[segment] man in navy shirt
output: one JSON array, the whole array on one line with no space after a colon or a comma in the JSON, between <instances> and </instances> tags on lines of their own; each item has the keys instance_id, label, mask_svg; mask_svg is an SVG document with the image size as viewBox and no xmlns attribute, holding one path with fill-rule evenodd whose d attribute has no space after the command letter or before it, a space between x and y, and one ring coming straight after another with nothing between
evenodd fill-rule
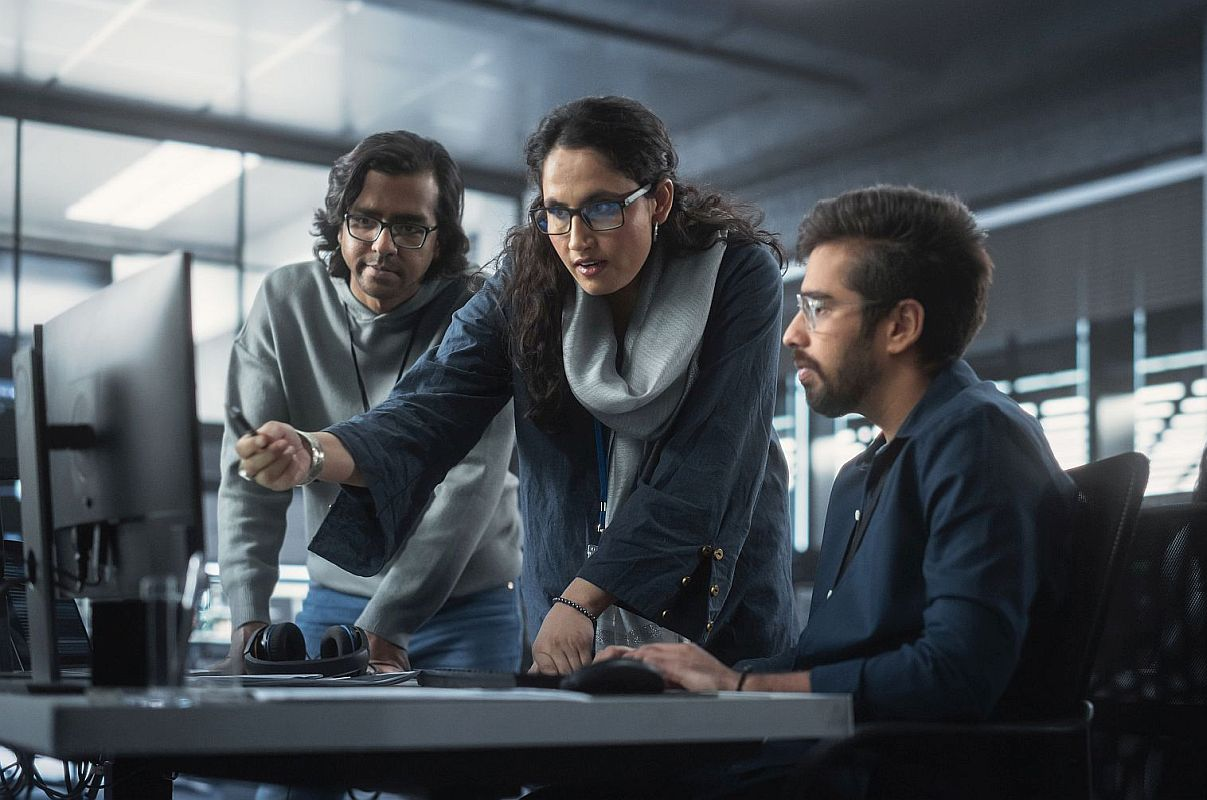
<instances>
[{"instance_id":1,"label":"man in navy shirt","mask_svg":"<svg viewBox=\"0 0 1207 800\"><path fill-rule=\"evenodd\" d=\"M743 690L851 693L857 719L953 720L1024 714L1046 702L1041 669L1020 666L1021 652L1042 653L1053 636L1069 582L1067 553L1075 488L1057 464L1037 422L988 382L980 381L961 355L983 322L993 266L972 215L958 200L909 188L878 186L820 202L802 222L799 256L807 261L797 313L785 335L810 407L827 417L858 413L878 426L882 434L839 472L830 497L809 622L794 649L729 668L693 645L651 645L632 651L609 647L600 658L628 655L656 666L671 683L693 690Z\"/></svg>"}]
</instances>

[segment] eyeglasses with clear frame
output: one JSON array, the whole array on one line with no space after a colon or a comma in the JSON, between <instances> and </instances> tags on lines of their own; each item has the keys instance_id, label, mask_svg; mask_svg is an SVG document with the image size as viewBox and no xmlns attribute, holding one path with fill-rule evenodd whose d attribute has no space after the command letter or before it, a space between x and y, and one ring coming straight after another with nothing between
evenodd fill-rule
<instances>
[{"instance_id":1,"label":"eyeglasses with clear frame","mask_svg":"<svg viewBox=\"0 0 1207 800\"><path fill-rule=\"evenodd\" d=\"M838 308L852 306L857 306L863 309L878 307L883 307L887 304L880 302L854 301L839 301L827 296L808 295L797 292L796 296L799 313L803 316L808 330L812 332L817 330L819 323L824 322L830 312Z\"/></svg>"},{"instance_id":2,"label":"eyeglasses with clear frame","mask_svg":"<svg viewBox=\"0 0 1207 800\"><path fill-rule=\"evenodd\" d=\"M604 200L591 203L580 208L557 206L538 208L531 212L533 224L543 233L550 236L564 235L570 232L573 216L578 215L591 231L599 232L621 228L624 224L624 209L651 190L652 184L646 184L624 198L619 200Z\"/></svg>"},{"instance_id":3,"label":"eyeglasses with clear frame","mask_svg":"<svg viewBox=\"0 0 1207 800\"><path fill-rule=\"evenodd\" d=\"M419 249L423 247L429 234L438 229L438 225L429 227L413 222L400 222L390 223L364 214L346 213L344 219L347 231L353 238L366 243L376 242L383 230L389 229L392 242L400 249Z\"/></svg>"}]
</instances>

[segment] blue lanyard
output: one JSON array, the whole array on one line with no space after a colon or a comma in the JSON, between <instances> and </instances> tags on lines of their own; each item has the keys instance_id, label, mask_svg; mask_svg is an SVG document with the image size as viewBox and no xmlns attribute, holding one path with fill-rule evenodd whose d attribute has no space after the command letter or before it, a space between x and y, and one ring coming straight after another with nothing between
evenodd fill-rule
<instances>
[{"instance_id":1,"label":"blue lanyard","mask_svg":"<svg viewBox=\"0 0 1207 800\"><path fill-rule=\"evenodd\" d=\"M608 488L608 472L607 453L604 445L603 426L596 418L593 422L597 463L600 501L599 506L599 517L596 529L596 534L601 536L604 531L606 523Z\"/></svg>"}]
</instances>

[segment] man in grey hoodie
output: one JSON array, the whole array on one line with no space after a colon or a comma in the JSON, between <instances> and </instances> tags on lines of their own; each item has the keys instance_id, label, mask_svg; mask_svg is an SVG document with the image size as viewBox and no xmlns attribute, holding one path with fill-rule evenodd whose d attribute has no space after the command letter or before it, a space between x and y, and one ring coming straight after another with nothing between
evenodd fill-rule
<instances>
[{"instance_id":1,"label":"man in grey hoodie","mask_svg":"<svg viewBox=\"0 0 1207 800\"><path fill-rule=\"evenodd\" d=\"M371 135L333 165L324 207L315 214L315 260L282 267L268 275L232 348L227 384L227 402L240 407L253 425L275 418L313 431L363 412L387 395L404 370L441 339L452 315L472 294L474 278L466 257L469 243L460 223L465 189L457 166L441 144L402 130ZM351 574L312 554L307 559L311 585L297 620L312 658L328 625L357 624L368 634L371 667L382 672L434 665L512 671L520 668L522 627L514 580L519 572L521 539L516 503L516 478L508 471L514 436L510 404L492 422L482 439L435 491L429 507L403 547L379 575L365 579ZM234 444L240 435L228 421L223 440L218 516L221 581L233 615L231 662L239 666L245 643L269 621L269 598L277 581L291 493L276 493L240 478ZM315 482L302 487L308 542L338 493L338 486Z\"/></svg>"}]
</instances>

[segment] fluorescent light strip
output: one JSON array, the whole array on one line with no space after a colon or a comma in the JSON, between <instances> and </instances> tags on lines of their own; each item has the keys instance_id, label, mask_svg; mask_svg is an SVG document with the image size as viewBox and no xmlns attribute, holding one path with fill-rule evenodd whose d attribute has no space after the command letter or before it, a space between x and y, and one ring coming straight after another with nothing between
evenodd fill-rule
<instances>
[{"instance_id":1,"label":"fluorescent light strip","mask_svg":"<svg viewBox=\"0 0 1207 800\"><path fill-rule=\"evenodd\" d=\"M151 229L239 176L241 170L254 168L260 161L259 156L165 140L149 153L66 209L66 217L71 220L144 230Z\"/></svg>"},{"instance_id":2,"label":"fluorescent light strip","mask_svg":"<svg viewBox=\"0 0 1207 800\"><path fill-rule=\"evenodd\" d=\"M1201 367L1207 366L1207 351L1200 350L1166 355L1143 358L1136 362L1135 368L1138 373L1145 375L1160 372Z\"/></svg>"},{"instance_id":3,"label":"fluorescent light strip","mask_svg":"<svg viewBox=\"0 0 1207 800\"><path fill-rule=\"evenodd\" d=\"M247 73L247 80L257 79L274 67L321 38L342 21L345 15L345 11L340 11L321 20L254 65ZM359 6L346 8L346 13L353 14L359 10Z\"/></svg>"},{"instance_id":4,"label":"fluorescent light strip","mask_svg":"<svg viewBox=\"0 0 1207 800\"><path fill-rule=\"evenodd\" d=\"M1146 168L988 208L974 214L978 224L985 229L1001 228L1104 202L1197 178L1202 178L1207 170L1207 160L1202 156L1189 156ZM803 279L804 267L792 262L782 278L785 284L799 283Z\"/></svg>"},{"instance_id":5,"label":"fluorescent light strip","mask_svg":"<svg viewBox=\"0 0 1207 800\"><path fill-rule=\"evenodd\" d=\"M1026 394L1060 388L1077 386L1085 380L1085 371L1080 369L1066 370L1017 378L1014 382L1014 391L1020 394Z\"/></svg>"},{"instance_id":6,"label":"fluorescent light strip","mask_svg":"<svg viewBox=\"0 0 1207 800\"><path fill-rule=\"evenodd\" d=\"M242 78L235 80L228 89L218 92L206 104L207 108L238 94L243 85L261 77L269 71L328 34L335 27L343 21L344 17L358 14L362 8L361 0L351 0L339 11L329 15L300 33L250 67Z\"/></svg>"},{"instance_id":7,"label":"fluorescent light strip","mask_svg":"<svg viewBox=\"0 0 1207 800\"><path fill-rule=\"evenodd\" d=\"M126 7L119 12L83 45L75 51L71 57L59 68L55 75L55 80L62 80L86 58L94 52L118 30L123 26L139 11L151 1L149 0L133 0Z\"/></svg>"},{"instance_id":8,"label":"fluorescent light strip","mask_svg":"<svg viewBox=\"0 0 1207 800\"><path fill-rule=\"evenodd\" d=\"M986 209L975 214L978 224L985 229L1000 228L1092 205L1197 178L1203 178L1205 161L1203 156L1190 156L1129 172Z\"/></svg>"}]
</instances>

